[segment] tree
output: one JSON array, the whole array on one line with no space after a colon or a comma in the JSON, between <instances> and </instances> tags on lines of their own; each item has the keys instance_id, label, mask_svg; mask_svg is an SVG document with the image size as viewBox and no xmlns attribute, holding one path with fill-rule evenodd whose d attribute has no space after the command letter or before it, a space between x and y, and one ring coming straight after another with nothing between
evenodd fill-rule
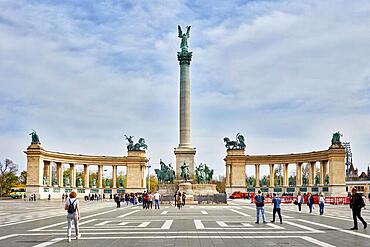
<instances>
[{"instance_id":1,"label":"tree","mask_svg":"<svg viewBox=\"0 0 370 247\"><path fill-rule=\"evenodd\" d=\"M0 198L1 196L2 198L4 190L6 193L12 187L17 184L17 180L18 180L16 176L17 169L17 165L13 163L13 161L6 159L4 163L4 164L0 162Z\"/></svg>"},{"instance_id":2,"label":"tree","mask_svg":"<svg viewBox=\"0 0 370 247\"><path fill-rule=\"evenodd\" d=\"M215 184L216 184L216 190L220 193L225 193L226 185L226 177L222 176L219 176L218 179L214 180L210 183Z\"/></svg>"},{"instance_id":3,"label":"tree","mask_svg":"<svg viewBox=\"0 0 370 247\"><path fill-rule=\"evenodd\" d=\"M21 184L26 185L27 181L27 171L22 171L19 177L18 178L18 182Z\"/></svg>"},{"instance_id":4,"label":"tree","mask_svg":"<svg viewBox=\"0 0 370 247\"><path fill-rule=\"evenodd\" d=\"M158 189L158 180L156 176L154 175L150 175L150 191L153 192L157 191ZM146 178L147 183L148 182L148 178Z\"/></svg>"}]
</instances>

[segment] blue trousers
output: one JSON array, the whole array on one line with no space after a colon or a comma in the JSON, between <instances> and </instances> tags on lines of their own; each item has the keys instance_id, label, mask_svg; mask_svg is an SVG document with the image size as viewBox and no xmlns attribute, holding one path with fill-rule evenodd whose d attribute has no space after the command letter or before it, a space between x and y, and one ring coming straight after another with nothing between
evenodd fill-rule
<instances>
[{"instance_id":1,"label":"blue trousers","mask_svg":"<svg viewBox=\"0 0 370 247\"><path fill-rule=\"evenodd\" d=\"M324 211L324 203L319 203L319 209L320 215L323 215Z\"/></svg>"},{"instance_id":2,"label":"blue trousers","mask_svg":"<svg viewBox=\"0 0 370 247\"><path fill-rule=\"evenodd\" d=\"M260 213L261 211L263 222L265 223L266 221L265 216L264 207L256 207L257 213L257 218L256 223L259 223L259 219Z\"/></svg>"}]
</instances>

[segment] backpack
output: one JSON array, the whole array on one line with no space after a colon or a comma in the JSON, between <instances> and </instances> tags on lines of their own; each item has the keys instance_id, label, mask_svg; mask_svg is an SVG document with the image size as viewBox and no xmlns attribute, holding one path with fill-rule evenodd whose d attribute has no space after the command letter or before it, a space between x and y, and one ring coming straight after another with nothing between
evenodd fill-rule
<instances>
[{"instance_id":1,"label":"backpack","mask_svg":"<svg viewBox=\"0 0 370 247\"><path fill-rule=\"evenodd\" d=\"M365 207L366 205L364 200L362 196L359 198L361 198L360 205L361 208Z\"/></svg>"},{"instance_id":2,"label":"backpack","mask_svg":"<svg viewBox=\"0 0 370 247\"><path fill-rule=\"evenodd\" d=\"M255 198L256 202L256 206L260 207L264 206L263 199L264 199L263 196L259 195L258 194Z\"/></svg>"},{"instance_id":3,"label":"backpack","mask_svg":"<svg viewBox=\"0 0 370 247\"><path fill-rule=\"evenodd\" d=\"M76 206L75 208L74 204L76 200L76 198L71 204L71 200L69 198L69 204L67 210L68 213L71 214L75 213L76 211Z\"/></svg>"}]
</instances>

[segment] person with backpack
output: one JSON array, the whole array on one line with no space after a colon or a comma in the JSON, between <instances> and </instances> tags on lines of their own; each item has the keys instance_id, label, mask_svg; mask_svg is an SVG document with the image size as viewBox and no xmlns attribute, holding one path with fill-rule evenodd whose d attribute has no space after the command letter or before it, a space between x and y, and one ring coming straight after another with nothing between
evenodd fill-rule
<instances>
[{"instance_id":1,"label":"person with backpack","mask_svg":"<svg viewBox=\"0 0 370 247\"><path fill-rule=\"evenodd\" d=\"M273 220L270 222L273 223L275 222L275 216L277 212L280 220L280 224L282 224L281 207L281 200L277 195L276 193L273 193L274 198L272 199L273 209Z\"/></svg>"},{"instance_id":2,"label":"person with backpack","mask_svg":"<svg viewBox=\"0 0 370 247\"><path fill-rule=\"evenodd\" d=\"M79 227L78 223L80 218L80 213L79 202L77 198L77 193L73 191L72 191L66 201L65 206L65 210L67 210L67 232L68 242L71 242L71 238L72 222L73 220L74 224L76 233L76 239L78 239L82 236L79 232Z\"/></svg>"},{"instance_id":3,"label":"person with backpack","mask_svg":"<svg viewBox=\"0 0 370 247\"><path fill-rule=\"evenodd\" d=\"M259 218L260 212L261 212L264 225L266 222L266 221L264 209L264 198L261 191L262 190L258 190L258 195L255 196L255 202L256 206L257 216L256 224L259 224Z\"/></svg>"},{"instance_id":4,"label":"person with backpack","mask_svg":"<svg viewBox=\"0 0 370 247\"><path fill-rule=\"evenodd\" d=\"M356 188L352 188L352 193L350 199L350 208L352 209L352 213L354 224L354 226L349 230L358 230L358 227L357 218L361 221L364 226L364 230L365 229L367 228L367 224L361 215L361 210L364 206L365 208L365 203L361 195L357 193L357 189Z\"/></svg>"}]
</instances>

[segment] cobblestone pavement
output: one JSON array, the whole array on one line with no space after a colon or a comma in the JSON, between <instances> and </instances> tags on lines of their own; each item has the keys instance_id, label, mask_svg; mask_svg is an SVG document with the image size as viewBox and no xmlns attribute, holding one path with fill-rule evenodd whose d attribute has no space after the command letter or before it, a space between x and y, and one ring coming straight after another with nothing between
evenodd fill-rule
<instances>
[{"instance_id":1,"label":"cobblestone pavement","mask_svg":"<svg viewBox=\"0 0 370 247\"><path fill-rule=\"evenodd\" d=\"M117 209L112 201L98 202L81 202L82 216L80 223L82 238L78 240L73 239L71 243L67 243L65 214L62 201L50 201L28 202L18 201L0 201L0 246L140 246L284 246L369 246L370 240L370 229L364 230L360 222L358 231L350 231L352 224L351 212L348 206L341 206L327 205L324 216L319 216L317 207L312 215L307 212L307 208L303 206L302 213L298 213L295 205L284 205L282 209L283 215L283 224L270 222L272 215L271 205L266 205L267 224L255 224L255 207L247 201L241 200L230 201L228 206L186 206L180 210L171 206L162 205L160 210L144 210L139 206L130 206ZM363 217L370 223L370 204L367 209L363 209Z\"/></svg>"}]
</instances>

